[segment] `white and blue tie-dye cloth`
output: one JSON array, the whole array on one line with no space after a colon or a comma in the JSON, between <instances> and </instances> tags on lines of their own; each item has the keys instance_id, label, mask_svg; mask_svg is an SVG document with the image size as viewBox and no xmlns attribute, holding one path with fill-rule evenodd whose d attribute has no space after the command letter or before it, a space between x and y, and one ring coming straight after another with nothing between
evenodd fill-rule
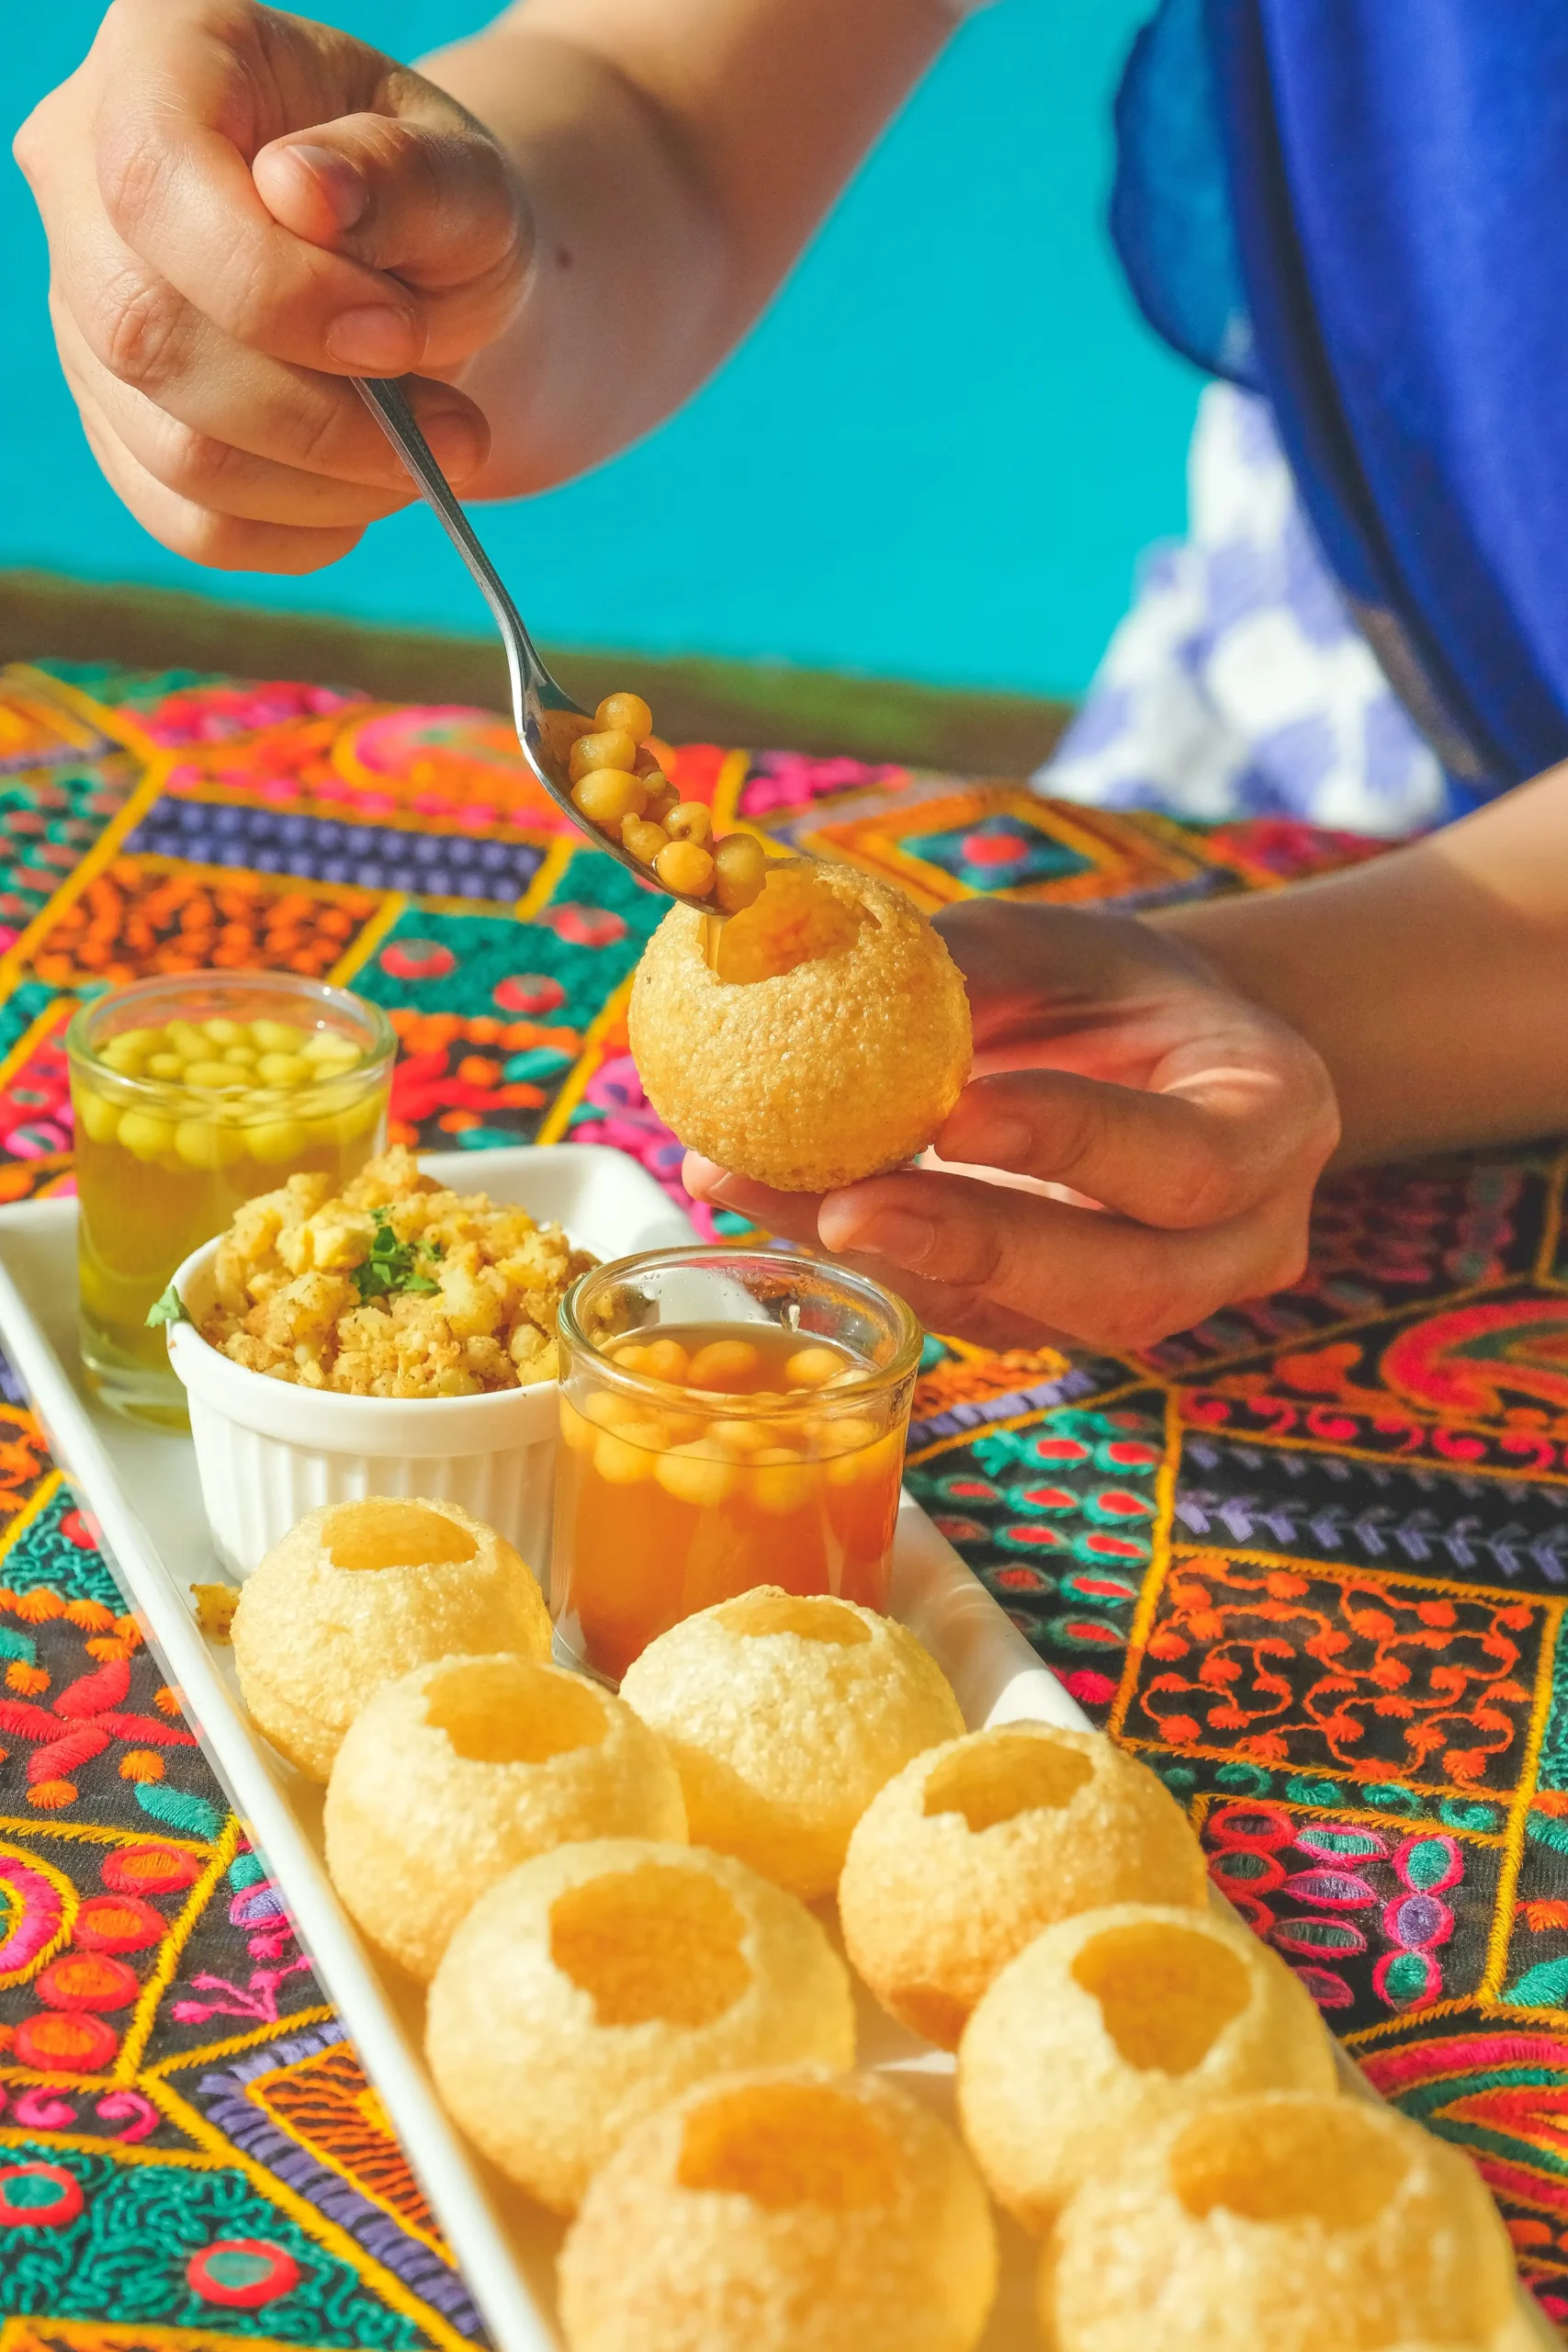
<instances>
[{"instance_id":1,"label":"white and blue tie-dye cloth","mask_svg":"<svg viewBox=\"0 0 1568 2352\"><path fill-rule=\"evenodd\" d=\"M1189 465L1190 526L1186 540L1153 549L1143 561L1133 607L1116 631L1081 709L1036 784L1057 796L1112 808L1155 807L1201 819L1277 813L1375 835L1399 834L1443 821L1452 812L1445 773L1391 688L1326 566L1301 505L1264 400L1221 381L1202 392Z\"/></svg>"}]
</instances>

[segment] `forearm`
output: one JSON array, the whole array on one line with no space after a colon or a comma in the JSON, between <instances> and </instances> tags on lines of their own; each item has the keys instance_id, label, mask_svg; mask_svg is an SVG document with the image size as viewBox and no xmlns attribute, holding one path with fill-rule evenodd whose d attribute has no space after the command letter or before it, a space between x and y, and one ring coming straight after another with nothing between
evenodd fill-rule
<instances>
[{"instance_id":1,"label":"forearm","mask_svg":"<svg viewBox=\"0 0 1568 2352\"><path fill-rule=\"evenodd\" d=\"M655 425L705 381L754 320L875 136L952 30L953 15L935 0L526 0L483 34L423 62L421 70L480 119L510 156L525 193L534 249L527 288L512 327L471 365L461 380L489 416L495 447L479 494L512 495L538 490L598 462Z\"/></svg>"},{"instance_id":2,"label":"forearm","mask_svg":"<svg viewBox=\"0 0 1568 2352\"><path fill-rule=\"evenodd\" d=\"M1279 892L1173 910L1156 921L1199 949L1243 992L1289 1021L1322 1055L1336 1083L1344 1125L1339 1163L1372 1161L1483 1143L1519 1140L1568 1126L1568 767L1559 769L1448 830L1348 872Z\"/></svg>"}]
</instances>

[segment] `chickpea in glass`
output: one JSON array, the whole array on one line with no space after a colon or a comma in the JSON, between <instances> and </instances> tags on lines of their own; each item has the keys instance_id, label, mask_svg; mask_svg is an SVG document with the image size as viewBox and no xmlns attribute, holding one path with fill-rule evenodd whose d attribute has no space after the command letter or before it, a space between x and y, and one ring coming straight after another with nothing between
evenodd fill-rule
<instances>
[{"instance_id":1,"label":"chickpea in glass","mask_svg":"<svg viewBox=\"0 0 1568 2352\"><path fill-rule=\"evenodd\" d=\"M226 1228L239 1204L306 1170L324 1172L337 1192L383 1143L395 1038L380 1010L328 985L282 975L235 973L161 978L98 997L78 1010L66 1035L75 1137L81 1348L88 1378L110 1408L170 1426L185 1425L184 1394L169 1368L163 1329L148 1323L176 1267L197 1247Z\"/></svg>"},{"instance_id":2,"label":"chickpea in glass","mask_svg":"<svg viewBox=\"0 0 1568 2352\"><path fill-rule=\"evenodd\" d=\"M550 1605L560 1644L578 1663L615 1682L649 1641L688 1614L764 1584L799 1594L831 1594L886 1610L909 1406L921 1335L907 1306L865 1279L782 1253L694 1250L653 1253L586 1273L563 1303L559 1319L562 1392Z\"/></svg>"}]
</instances>

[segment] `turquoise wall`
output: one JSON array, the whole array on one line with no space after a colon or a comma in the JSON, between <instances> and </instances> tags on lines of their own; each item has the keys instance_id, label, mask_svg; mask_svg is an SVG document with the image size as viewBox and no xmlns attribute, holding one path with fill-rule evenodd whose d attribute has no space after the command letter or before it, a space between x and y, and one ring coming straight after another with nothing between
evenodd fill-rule
<instances>
[{"instance_id":1,"label":"turquoise wall","mask_svg":"<svg viewBox=\"0 0 1568 2352\"><path fill-rule=\"evenodd\" d=\"M682 414L617 462L547 497L486 513L485 531L519 602L541 635L558 641L769 659L893 676L1052 693L1081 689L1124 602L1137 549L1181 523L1183 455L1198 380L1144 329L1119 282L1104 232L1109 104L1122 54L1151 0L1003 0L965 28L872 158L791 282L743 348ZM200 572L158 548L121 509L97 476L59 376L47 330L43 242L19 174L0 170L0 390L5 454L0 561L469 631L483 626L483 609L427 516L413 513L376 527L349 560L307 582ZM6 139L34 98L78 62L100 13L93 0L52 0L51 6L6 8ZM475 0L323 0L317 12L409 57L484 20ZM578 552L624 540L628 560L605 567Z\"/></svg>"}]
</instances>

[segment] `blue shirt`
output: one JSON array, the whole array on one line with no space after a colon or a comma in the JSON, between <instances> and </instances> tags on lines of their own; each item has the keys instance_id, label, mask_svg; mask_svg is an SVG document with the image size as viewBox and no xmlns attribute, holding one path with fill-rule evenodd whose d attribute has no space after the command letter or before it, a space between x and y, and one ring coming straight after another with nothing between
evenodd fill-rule
<instances>
[{"instance_id":1,"label":"blue shirt","mask_svg":"<svg viewBox=\"0 0 1568 2352\"><path fill-rule=\"evenodd\" d=\"M1200 364L1266 394L1316 534L1368 637L1462 795L1484 798L1568 755L1568 8L1562 0L1167 0L1135 44L1117 103L1119 161L1111 228L1135 294L1156 329Z\"/></svg>"}]
</instances>

